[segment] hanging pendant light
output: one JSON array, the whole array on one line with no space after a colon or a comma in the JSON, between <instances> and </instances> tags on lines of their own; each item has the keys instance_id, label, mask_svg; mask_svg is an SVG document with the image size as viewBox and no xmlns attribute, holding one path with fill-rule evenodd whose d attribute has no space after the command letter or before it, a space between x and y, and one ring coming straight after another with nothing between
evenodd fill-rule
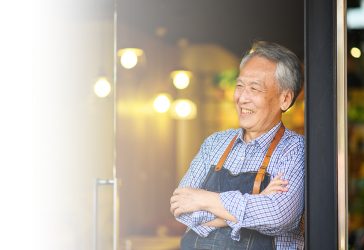
<instances>
[{"instance_id":1,"label":"hanging pendant light","mask_svg":"<svg viewBox=\"0 0 364 250\"><path fill-rule=\"evenodd\" d=\"M126 69L131 69L135 67L138 64L139 58L143 55L144 51L138 48L123 48L118 51L118 55L120 58L120 62L123 68L124 67Z\"/></svg>"}]
</instances>

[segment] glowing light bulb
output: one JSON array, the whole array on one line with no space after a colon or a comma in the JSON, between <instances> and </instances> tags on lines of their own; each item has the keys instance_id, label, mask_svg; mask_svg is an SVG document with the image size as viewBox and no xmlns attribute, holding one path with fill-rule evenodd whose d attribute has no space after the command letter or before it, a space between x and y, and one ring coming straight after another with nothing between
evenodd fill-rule
<instances>
[{"instance_id":1,"label":"glowing light bulb","mask_svg":"<svg viewBox=\"0 0 364 250\"><path fill-rule=\"evenodd\" d=\"M190 72L186 71L176 71L172 72L173 83L176 88L179 89L184 89L188 87L190 82Z\"/></svg>"},{"instance_id":2,"label":"glowing light bulb","mask_svg":"<svg viewBox=\"0 0 364 250\"><path fill-rule=\"evenodd\" d=\"M169 96L166 94L159 94L154 100L153 105L154 109L159 113L164 113L168 111L170 107L171 103Z\"/></svg>"},{"instance_id":3,"label":"glowing light bulb","mask_svg":"<svg viewBox=\"0 0 364 250\"><path fill-rule=\"evenodd\" d=\"M359 48L355 47L353 47L350 51L351 55L355 58L360 58L361 54L361 50Z\"/></svg>"},{"instance_id":4,"label":"glowing light bulb","mask_svg":"<svg viewBox=\"0 0 364 250\"><path fill-rule=\"evenodd\" d=\"M177 104L176 105L176 109L175 107L177 115L181 117L182 118L186 117L191 113L192 109L190 105L188 104L190 103L185 102L181 102Z\"/></svg>"},{"instance_id":5,"label":"glowing light bulb","mask_svg":"<svg viewBox=\"0 0 364 250\"><path fill-rule=\"evenodd\" d=\"M122 53L120 60L122 66L127 69L131 69L131 68L135 67L138 62L138 58L135 52L131 50L128 50Z\"/></svg>"},{"instance_id":6,"label":"glowing light bulb","mask_svg":"<svg viewBox=\"0 0 364 250\"><path fill-rule=\"evenodd\" d=\"M174 102L174 112L175 118L180 119L192 119L196 117L196 105L191 101L187 99L179 99Z\"/></svg>"},{"instance_id":7,"label":"glowing light bulb","mask_svg":"<svg viewBox=\"0 0 364 250\"><path fill-rule=\"evenodd\" d=\"M136 66L140 58L143 54L144 53L143 50L142 50L138 48L125 48L118 50L118 56L120 56L120 62L123 68L130 69Z\"/></svg>"},{"instance_id":8,"label":"glowing light bulb","mask_svg":"<svg viewBox=\"0 0 364 250\"><path fill-rule=\"evenodd\" d=\"M94 86L94 91L97 96L101 98L107 97L110 94L111 90L111 86L108 80L104 77L100 77L96 82Z\"/></svg>"}]
</instances>

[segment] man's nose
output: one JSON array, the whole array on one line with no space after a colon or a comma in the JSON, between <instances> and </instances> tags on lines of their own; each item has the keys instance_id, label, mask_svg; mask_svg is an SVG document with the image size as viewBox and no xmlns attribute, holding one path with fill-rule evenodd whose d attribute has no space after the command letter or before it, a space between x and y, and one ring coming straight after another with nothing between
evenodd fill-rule
<instances>
[{"instance_id":1,"label":"man's nose","mask_svg":"<svg viewBox=\"0 0 364 250\"><path fill-rule=\"evenodd\" d=\"M241 89L243 90L239 91L238 99L238 103L241 104L242 104L246 103L250 101L250 95L249 91L245 90L247 89Z\"/></svg>"}]
</instances>

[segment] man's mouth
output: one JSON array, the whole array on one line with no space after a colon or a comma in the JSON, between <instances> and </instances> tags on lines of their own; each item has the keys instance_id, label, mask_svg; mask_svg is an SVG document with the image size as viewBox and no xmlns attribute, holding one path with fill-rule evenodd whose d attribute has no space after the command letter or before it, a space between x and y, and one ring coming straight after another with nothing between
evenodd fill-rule
<instances>
[{"instance_id":1,"label":"man's mouth","mask_svg":"<svg viewBox=\"0 0 364 250\"><path fill-rule=\"evenodd\" d=\"M249 109L243 109L243 107L240 111L241 114L253 114L254 113L253 110Z\"/></svg>"}]
</instances>

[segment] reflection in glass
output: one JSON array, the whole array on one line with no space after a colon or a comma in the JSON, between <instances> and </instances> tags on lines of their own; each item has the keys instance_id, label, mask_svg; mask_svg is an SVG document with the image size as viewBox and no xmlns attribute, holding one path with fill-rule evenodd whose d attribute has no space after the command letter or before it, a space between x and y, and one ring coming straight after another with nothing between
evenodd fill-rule
<instances>
[{"instance_id":1,"label":"reflection in glass","mask_svg":"<svg viewBox=\"0 0 364 250\"><path fill-rule=\"evenodd\" d=\"M110 94L111 90L111 86L109 81L104 77L99 77L94 86L94 91L97 96L101 98L107 97Z\"/></svg>"}]
</instances>

